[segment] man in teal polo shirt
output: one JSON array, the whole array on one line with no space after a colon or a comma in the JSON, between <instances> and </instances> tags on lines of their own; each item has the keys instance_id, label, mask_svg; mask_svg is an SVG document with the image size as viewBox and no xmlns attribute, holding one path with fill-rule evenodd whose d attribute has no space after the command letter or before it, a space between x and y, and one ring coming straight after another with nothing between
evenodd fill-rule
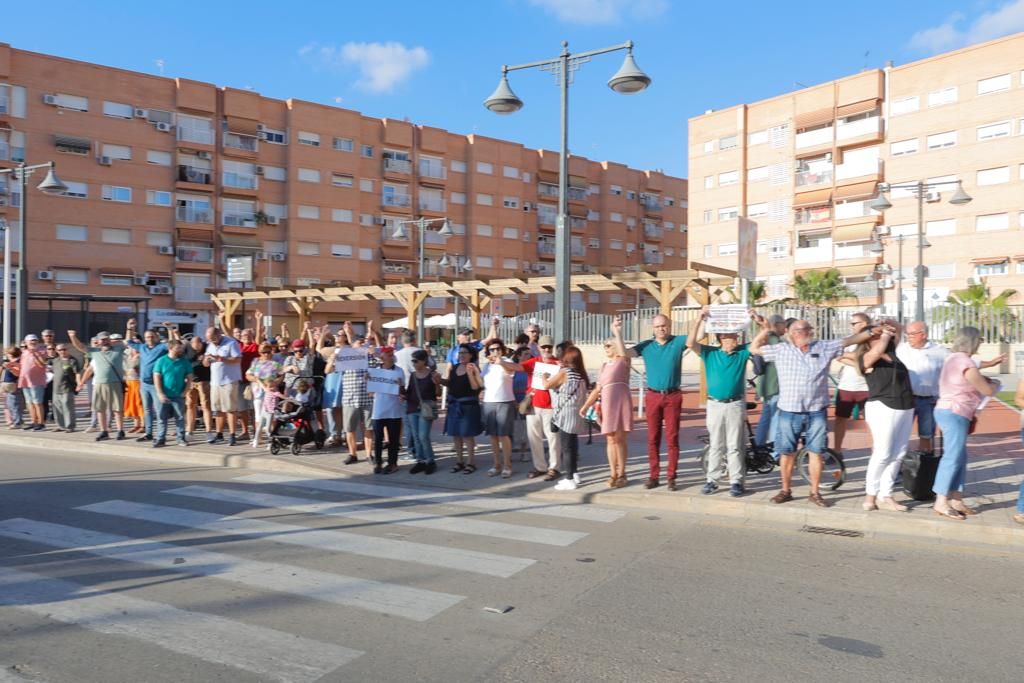
<instances>
[{"instance_id":1,"label":"man in teal polo shirt","mask_svg":"<svg viewBox=\"0 0 1024 683\"><path fill-rule=\"evenodd\" d=\"M734 333L718 333L719 347L698 343L703 336L709 308L705 306L689 338L687 347L702 358L707 388L706 422L710 437L707 464L707 480L702 490L703 494L713 494L718 488L717 480L722 470L722 455L727 457L731 497L744 494L746 410L745 384L747 364L750 354L746 344L739 344L739 335Z\"/></svg>"},{"instance_id":2,"label":"man in teal polo shirt","mask_svg":"<svg viewBox=\"0 0 1024 683\"><path fill-rule=\"evenodd\" d=\"M189 385L193 377L192 361L185 357L183 343L176 338L167 343L168 353L155 362L153 370L154 386L159 408L158 419L153 447L158 448L166 445L166 437L169 418L173 414L176 425L178 445L187 446L184 416L185 412L184 397L188 393Z\"/></svg>"},{"instance_id":3,"label":"man in teal polo shirt","mask_svg":"<svg viewBox=\"0 0 1024 683\"><path fill-rule=\"evenodd\" d=\"M670 334L671 322L665 315L657 315L652 322L654 339L645 340L628 350L629 357L643 357L647 381L645 398L649 468L649 480L643 485L647 490L659 486L660 466L660 445L663 427L666 435L668 453L667 472L667 489L676 491L676 477L679 455L678 439L682 397L680 386L683 355L686 349L687 337Z\"/></svg>"}]
</instances>

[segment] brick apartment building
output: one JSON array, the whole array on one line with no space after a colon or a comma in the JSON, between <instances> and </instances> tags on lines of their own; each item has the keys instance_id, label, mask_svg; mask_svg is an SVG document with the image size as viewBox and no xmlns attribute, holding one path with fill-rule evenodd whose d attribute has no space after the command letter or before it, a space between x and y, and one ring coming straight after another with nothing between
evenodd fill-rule
<instances>
[{"instance_id":1,"label":"brick apartment building","mask_svg":"<svg viewBox=\"0 0 1024 683\"><path fill-rule=\"evenodd\" d=\"M456 234L446 240L431 230L426 235L426 276L469 279L553 274L558 154L507 141L454 133L405 121L370 118L355 111L298 100L276 100L252 92L184 79L159 77L0 46L0 167L56 161L58 175L70 188L64 196L47 196L28 186L29 292L150 297L151 320L171 320L191 329L205 325L212 307L204 289L228 287L226 265L229 256L255 256L253 280L229 286L268 287L304 284L394 282L417 278L418 232L407 225L405 239L395 239L396 221L447 218ZM618 164L571 158L569 199L574 270L586 272L685 268L687 261L687 181ZM317 316L329 321L396 318L403 314L391 301L322 303ZM578 295L573 306L602 312L633 306L617 292ZM19 196L15 183L0 184L0 217L17 229ZM528 311L550 304L550 296L499 299L496 312ZM451 311L452 299L427 299L427 314ZM93 310L117 310L117 303L97 303ZM278 301L272 310L277 317L290 313ZM460 268L437 265L443 255ZM468 256L472 267L467 273L461 267Z\"/></svg>"},{"instance_id":2,"label":"brick apartment building","mask_svg":"<svg viewBox=\"0 0 1024 683\"><path fill-rule=\"evenodd\" d=\"M904 65L875 69L776 97L705 114L690 120L689 150L691 226L689 251L695 260L729 267L736 263L736 216L746 216L758 223L757 275L767 286L769 299L789 296L794 275L808 270L838 268L860 305L895 303L899 241L892 238L903 235L903 295L908 315L914 314L918 196L904 189L887 195L893 206L882 215L865 205L877 195L879 183L929 182L941 185L925 200L923 218L928 247L924 253L926 302L944 302L950 291L984 279L995 295L1007 288L1019 291L1012 301L1024 303L1024 34L1019 34ZM958 180L974 201L960 207L949 203ZM883 241L884 253L879 256L870 250L875 237Z\"/></svg>"}]
</instances>

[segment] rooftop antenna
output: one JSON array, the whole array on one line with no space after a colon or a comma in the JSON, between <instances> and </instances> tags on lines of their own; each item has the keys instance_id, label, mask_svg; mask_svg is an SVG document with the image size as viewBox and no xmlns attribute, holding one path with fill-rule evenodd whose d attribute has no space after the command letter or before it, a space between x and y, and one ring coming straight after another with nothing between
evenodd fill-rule
<instances>
[{"instance_id":1,"label":"rooftop antenna","mask_svg":"<svg viewBox=\"0 0 1024 683\"><path fill-rule=\"evenodd\" d=\"M870 50L866 50L868 51L865 51L863 57L864 57L864 61L863 70L867 71L868 67L868 58L870 54Z\"/></svg>"},{"instance_id":2,"label":"rooftop antenna","mask_svg":"<svg viewBox=\"0 0 1024 683\"><path fill-rule=\"evenodd\" d=\"M165 60L161 58L155 59L155 64L158 68L160 75L164 77L164 72Z\"/></svg>"}]
</instances>

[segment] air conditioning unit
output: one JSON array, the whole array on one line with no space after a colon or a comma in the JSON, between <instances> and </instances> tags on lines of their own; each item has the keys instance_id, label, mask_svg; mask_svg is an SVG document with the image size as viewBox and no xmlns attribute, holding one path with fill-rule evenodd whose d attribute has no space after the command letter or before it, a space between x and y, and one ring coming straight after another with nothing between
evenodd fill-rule
<instances>
[{"instance_id":1,"label":"air conditioning unit","mask_svg":"<svg viewBox=\"0 0 1024 683\"><path fill-rule=\"evenodd\" d=\"M149 114L148 109L142 108L134 108L134 117L139 118L148 118Z\"/></svg>"},{"instance_id":2,"label":"air conditioning unit","mask_svg":"<svg viewBox=\"0 0 1024 683\"><path fill-rule=\"evenodd\" d=\"M531 270L531 265L529 261L523 261L522 263L522 267L523 271L527 271L527 272Z\"/></svg>"},{"instance_id":3,"label":"air conditioning unit","mask_svg":"<svg viewBox=\"0 0 1024 683\"><path fill-rule=\"evenodd\" d=\"M171 124L163 122L157 122L155 125L157 131L164 132L170 132L172 128Z\"/></svg>"},{"instance_id":4,"label":"air conditioning unit","mask_svg":"<svg viewBox=\"0 0 1024 683\"><path fill-rule=\"evenodd\" d=\"M264 251L257 251L254 255L255 260L260 261L264 261L268 260L268 253Z\"/></svg>"},{"instance_id":5,"label":"air conditioning unit","mask_svg":"<svg viewBox=\"0 0 1024 683\"><path fill-rule=\"evenodd\" d=\"M887 277L879 279L877 284L879 289L890 289L894 287L894 282L892 278Z\"/></svg>"},{"instance_id":6,"label":"air conditioning unit","mask_svg":"<svg viewBox=\"0 0 1024 683\"><path fill-rule=\"evenodd\" d=\"M271 260L277 262L282 262L286 261L286 253L277 252L270 255Z\"/></svg>"},{"instance_id":7,"label":"air conditioning unit","mask_svg":"<svg viewBox=\"0 0 1024 683\"><path fill-rule=\"evenodd\" d=\"M264 166L258 165L255 168L255 174L258 175L264 175L265 170Z\"/></svg>"},{"instance_id":8,"label":"air conditioning unit","mask_svg":"<svg viewBox=\"0 0 1024 683\"><path fill-rule=\"evenodd\" d=\"M38 280L49 281L54 280L54 275L53 271L45 270L37 271L36 276Z\"/></svg>"},{"instance_id":9,"label":"air conditioning unit","mask_svg":"<svg viewBox=\"0 0 1024 683\"><path fill-rule=\"evenodd\" d=\"M878 236L882 236L889 235L891 231L888 225L878 225L875 230Z\"/></svg>"},{"instance_id":10,"label":"air conditioning unit","mask_svg":"<svg viewBox=\"0 0 1024 683\"><path fill-rule=\"evenodd\" d=\"M113 159L108 156L101 156L97 159L99 164L105 166L112 166Z\"/></svg>"},{"instance_id":11,"label":"air conditioning unit","mask_svg":"<svg viewBox=\"0 0 1024 683\"><path fill-rule=\"evenodd\" d=\"M265 130L265 126L262 124L258 123L256 126L256 130L259 132L263 132Z\"/></svg>"},{"instance_id":12,"label":"air conditioning unit","mask_svg":"<svg viewBox=\"0 0 1024 683\"><path fill-rule=\"evenodd\" d=\"M924 196L924 201L930 203L939 202L941 197L938 191L931 190L926 192Z\"/></svg>"},{"instance_id":13,"label":"air conditioning unit","mask_svg":"<svg viewBox=\"0 0 1024 683\"><path fill-rule=\"evenodd\" d=\"M212 160L212 154L207 151L200 151L196 153L197 158L204 160Z\"/></svg>"},{"instance_id":14,"label":"air conditioning unit","mask_svg":"<svg viewBox=\"0 0 1024 683\"><path fill-rule=\"evenodd\" d=\"M266 217L266 224L271 225L278 225L280 220L279 216L273 215L269 215L269 213Z\"/></svg>"},{"instance_id":15,"label":"air conditioning unit","mask_svg":"<svg viewBox=\"0 0 1024 683\"><path fill-rule=\"evenodd\" d=\"M533 272L541 272L545 271L544 264L540 263L535 263L532 268Z\"/></svg>"},{"instance_id":16,"label":"air conditioning unit","mask_svg":"<svg viewBox=\"0 0 1024 683\"><path fill-rule=\"evenodd\" d=\"M43 100L44 104L57 106L58 102L58 96L51 94L43 94Z\"/></svg>"},{"instance_id":17,"label":"air conditioning unit","mask_svg":"<svg viewBox=\"0 0 1024 683\"><path fill-rule=\"evenodd\" d=\"M148 280L148 276L144 275L137 275L133 277L133 283L136 285L141 285L143 286L147 284Z\"/></svg>"},{"instance_id":18,"label":"air conditioning unit","mask_svg":"<svg viewBox=\"0 0 1024 683\"><path fill-rule=\"evenodd\" d=\"M647 243L643 242L640 242L639 245L639 249L643 250L647 248Z\"/></svg>"},{"instance_id":19,"label":"air conditioning unit","mask_svg":"<svg viewBox=\"0 0 1024 683\"><path fill-rule=\"evenodd\" d=\"M967 277L967 285L979 285L984 284L983 278L975 276Z\"/></svg>"},{"instance_id":20,"label":"air conditioning unit","mask_svg":"<svg viewBox=\"0 0 1024 683\"><path fill-rule=\"evenodd\" d=\"M172 288L168 286L163 286L156 285L148 287L148 293L155 295L164 295L172 293Z\"/></svg>"},{"instance_id":21,"label":"air conditioning unit","mask_svg":"<svg viewBox=\"0 0 1024 683\"><path fill-rule=\"evenodd\" d=\"M175 255L175 248L172 246L159 246L158 249L158 253L162 255Z\"/></svg>"},{"instance_id":22,"label":"air conditioning unit","mask_svg":"<svg viewBox=\"0 0 1024 683\"><path fill-rule=\"evenodd\" d=\"M529 211L533 210L533 206L532 203L528 202L524 202L523 205L523 210L525 211Z\"/></svg>"},{"instance_id":23,"label":"air conditioning unit","mask_svg":"<svg viewBox=\"0 0 1024 683\"><path fill-rule=\"evenodd\" d=\"M161 291L158 293L168 295L173 293L173 287L169 286L160 286L156 288Z\"/></svg>"}]
</instances>

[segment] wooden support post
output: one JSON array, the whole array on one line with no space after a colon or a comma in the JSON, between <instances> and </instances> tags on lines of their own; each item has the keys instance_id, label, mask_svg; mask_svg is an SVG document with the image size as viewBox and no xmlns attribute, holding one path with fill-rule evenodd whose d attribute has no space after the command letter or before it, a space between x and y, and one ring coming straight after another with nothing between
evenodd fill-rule
<instances>
[{"instance_id":1,"label":"wooden support post","mask_svg":"<svg viewBox=\"0 0 1024 683\"><path fill-rule=\"evenodd\" d=\"M693 280L692 283L698 285L699 289L694 290L691 286L691 293L698 304L702 306L710 304L710 296L709 283L704 280ZM699 389L698 402L699 406L705 406L707 399L707 383L702 361L698 361L700 369L699 372ZM707 334L703 339L697 341L704 343L707 339Z\"/></svg>"},{"instance_id":2,"label":"wooden support post","mask_svg":"<svg viewBox=\"0 0 1024 683\"><path fill-rule=\"evenodd\" d=\"M289 304L298 315L298 334L297 338L301 337L305 328L305 323L310 320L318 302L315 297L295 297L297 298L287 300Z\"/></svg>"},{"instance_id":3,"label":"wooden support post","mask_svg":"<svg viewBox=\"0 0 1024 683\"><path fill-rule=\"evenodd\" d=\"M212 299L219 310L217 318L220 329L226 334L230 333L236 312L241 303L241 299L228 299L224 300L216 299Z\"/></svg>"},{"instance_id":4,"label":"wooden support post","mask_svg":"<svg viewBox=\"0 0 1024 683\"><path fill-rule=\"evenodd\" d=\"M407 322L406 328L411 331L416 331L417 327L417 313L419 308L424 302L428 295L428 292L421 292L413 291L411 292L396 292L393 294L406 311Z\"/></svg>"},{"instance_id":5,"label":"wooden support post","mask_svg":"<svg viewBox=\"0 0 1024 683\"><path fill-rule=\"evenodd\" d=\"M473 292L467 297L463 297L471 313L471 326L474 330L476 334L482 337L484 333L481 326L481 317L482 311L491 303L491 297L482 293L478 290Z\"/></svg>"}]
</instances>

